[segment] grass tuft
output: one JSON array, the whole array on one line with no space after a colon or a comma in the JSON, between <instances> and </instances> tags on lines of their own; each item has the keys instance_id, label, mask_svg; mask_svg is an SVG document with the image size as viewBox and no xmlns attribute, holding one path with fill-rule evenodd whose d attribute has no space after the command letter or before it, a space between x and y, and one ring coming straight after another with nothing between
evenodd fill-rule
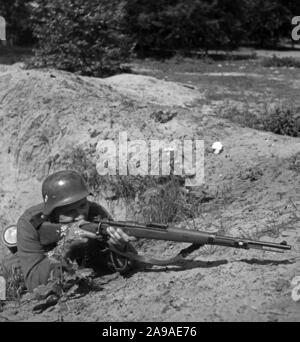
<instances>
[{"instance_id":1,"label":"grass tuft","mask_svg":"<svg viewBox=\"0 0 300 342\"><path fill-rule=\"evenodd\" d=\"M229 120L242 126L260 130L267 131L280 135L284 135L294 137L300 137L300 108L286 104L278 104L274 106L272 105L266 104L263 110L259 109L255 110L251 109L247 106L227 106L220 108L219 113L221 117Z\"/></svg>"},{"instance_id":2,"label":"grass tuft","mask_svg":"<svg viewBox=\"0 0 300 342\"><path fill-rule=\"evenodd\" d=\"M262 66L267 67L289 67L300 68L300 60L297 59L292 57L279 57L275 55L271 56L273 57L265 57L262 61Z\"/></svg>"}]
</instances>

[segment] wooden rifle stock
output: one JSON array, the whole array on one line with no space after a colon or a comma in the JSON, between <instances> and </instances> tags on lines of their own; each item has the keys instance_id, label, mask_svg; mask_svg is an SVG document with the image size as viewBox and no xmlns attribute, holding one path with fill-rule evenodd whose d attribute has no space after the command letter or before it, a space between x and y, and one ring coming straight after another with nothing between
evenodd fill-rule
<instances>
[{"instance_id":1,"label":"wooden rifle stock","mask_svg":"<svg viewBox=\"0 0 300 342\"><path fill-rule=\"evenodd\" d=\"M182 229L168 226L168 225L152 223L146 224L128 221L100 221L96 223L87 223L80 226L81 229L94 233L97 236L108 236L106 229L110 226L122 229L127 234L134 237L139 238L170 241L178 242L191 243L195 245L214 245L244 249L258 249L266 251L270 251L283 253L283 252L292 248L284 241L280 243L272 243L240 238L236 237L223 236L216 234L202 231Z\"/></svg>"}]
</instances>

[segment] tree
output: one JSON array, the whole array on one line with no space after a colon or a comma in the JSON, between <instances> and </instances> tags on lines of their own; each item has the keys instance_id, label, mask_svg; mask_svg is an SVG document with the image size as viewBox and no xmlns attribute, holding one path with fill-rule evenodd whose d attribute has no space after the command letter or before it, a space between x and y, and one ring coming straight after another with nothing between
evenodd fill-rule
<instances>
[{"instance_id":1,"label":"tree","mask_svg":"<svg viewBox=\"0 0 300 342\"><path fill-rule=\"evenodd\" d=\"M248 39L251 41L256 42L263 47L277 44L281 38L289 37L291 32L290 28L291 16L290 10L282 0L248 0L248 14L246 22L244 24L245 29L248 33Z\"/></svg>"},{"instance_id":2,"label":"tree","mask_svg":"<svg viewBox=\"0 0 300 342\"><path fill-rule=\"evenodd\" d=\"M36 51L35 66L48 66L57 68L90 76L107 76L115 73L119 71L121 67L121 63L126 61L130 51L127 37L124 33L122 27L123 3L116 0L37 0L32 16L34 25L34 34L38 41L38 47Z\"/></svg>"},{"instance_id":3,"label":"tree","mask_svg":"<svg viewBox=\"0 0 300 342\"><path fill-rule=\"evenodd\" d=\"M127 0L125 5L127 28L129 33L133 38L135 42L137 50L143 53L158 50L188 49L201 48L207 49L213 47L232 47L237 46L243 37L243 29L242 25L244 14L243 8L244 0L196 0Z\"/></svg>"}]
</instances>

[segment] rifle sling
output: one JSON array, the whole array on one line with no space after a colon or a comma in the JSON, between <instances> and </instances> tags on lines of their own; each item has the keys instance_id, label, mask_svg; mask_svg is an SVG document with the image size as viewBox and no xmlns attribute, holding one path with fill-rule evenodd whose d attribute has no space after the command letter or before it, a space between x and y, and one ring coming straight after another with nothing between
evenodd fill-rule
<instances>
[{"instance_id":1,"label":"rifle sling","mask_svg":"<svg viewBox=\"0 0 300 342\"><path fill-rule=\"evenodd\" d=\"M133 260L142 263L159 266L163 266L180 264L185 261L187 261L185 258L187 255L200 248L202 245L193 244L186 248L180 251L177 256L176 256L172 258L163 260L150 257L137 254L130 252L123 252L119 250L110 244L109 245L109 249L113 252L125 258Z\"/></svg>"}]
</instances>

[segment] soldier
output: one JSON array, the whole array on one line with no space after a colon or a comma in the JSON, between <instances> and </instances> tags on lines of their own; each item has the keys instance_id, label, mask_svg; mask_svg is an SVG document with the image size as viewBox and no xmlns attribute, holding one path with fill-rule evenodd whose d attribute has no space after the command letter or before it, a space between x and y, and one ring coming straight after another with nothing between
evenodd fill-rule
<instances>
[{"instance_id":1,"label":"soldier","mask_svg":"<svg viewBox=\"0 0 300 342\"><path fill-rule=\"evenodd\" d=\"M25 280L25 284L30 291L42 284L46 284L51 279L60 277L62 270L68 271L71 265L70 260L76 260L79 265L96 269L109 269L124 273L133 267L129 260L119 257L107 248L109 243L123 251L130 249L134 250L130 243L134 238L130 237L120 229L115 230L112 226L108 230L110 237L108 241L99 242L86 234L82 235L83 231L79 229L79 224L85 220L91 222L97 218L112 220L108 212L101 206L93 202L88 201L87 196L90 194L81 176L73 171L61 171L48 176L42 186L42 194L44 202L27 210L19 219L17 225L17 243L18 255ZM58 253L61 258L54 258Z\"/></svg>"}]
</instances>

